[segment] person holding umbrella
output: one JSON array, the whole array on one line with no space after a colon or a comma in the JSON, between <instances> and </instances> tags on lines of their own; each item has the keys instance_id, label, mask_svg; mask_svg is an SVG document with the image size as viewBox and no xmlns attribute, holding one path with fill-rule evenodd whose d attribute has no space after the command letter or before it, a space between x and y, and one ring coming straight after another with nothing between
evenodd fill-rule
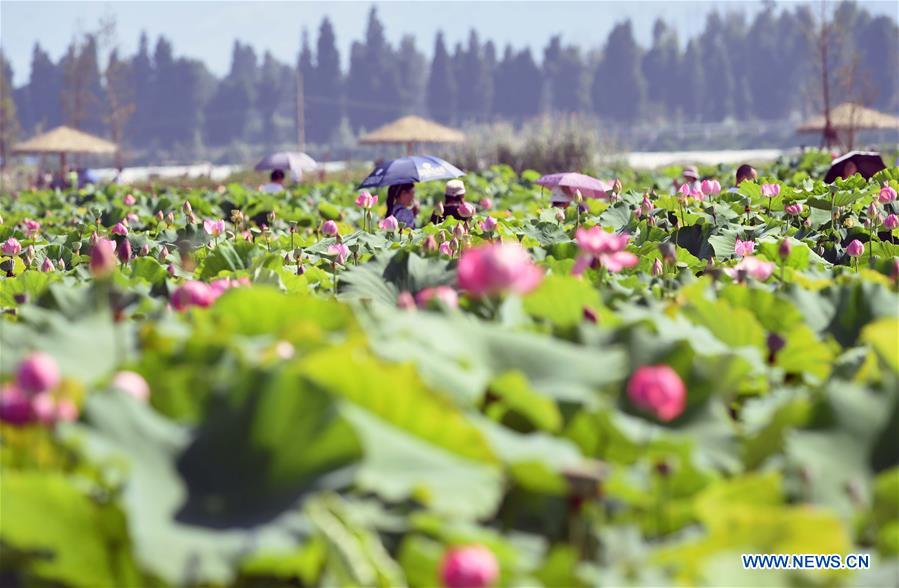
<instances>
[{"instance_id":1,"label":"person holding umbrella","mask_svg":"<svg viewBox=\"0 0 899 588\"><path fill-rule=\"evenodd\" d=\"M404 183L389 186L387 199L386 203L387 207L387 217L392 216L399 222L409 228L415 228L415 214L414 210L415 188L415 183Z\"/></svg>"},{"instance_id":2,"label":"person holding umbrella","mask_svg":"<svg viewBox=\"0 0 899 588\"><path fill-rule=\"evenodd\" d=\"M285 172L280 169L276 169L271 172L269 182L260 187L260 191L266 193L278 193L284 191Z\"/></svg>"}]
</instances>

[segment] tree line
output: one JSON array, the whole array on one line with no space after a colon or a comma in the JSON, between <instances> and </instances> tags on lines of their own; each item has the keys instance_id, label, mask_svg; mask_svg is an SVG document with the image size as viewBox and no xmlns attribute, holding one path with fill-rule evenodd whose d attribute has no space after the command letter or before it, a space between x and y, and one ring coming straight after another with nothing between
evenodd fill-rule
<instances>
[{"instance_id":1,"label":"tree line","mask_svg":"<svg viewBox=\"0 0 899 588\"><path fill-rule=\"evenodd\" d=\"M365 37L352 44L347 72L341 70L334 28L327 17L319 25L314 40L304 31L295 63L283 63L267 52L260 57L250 45L234 41L229 72L219 80L201 61L177 55L169 39L141 36L136 55L121 56L110 40L110 23L74 42L56 63L38 43L34 46L27 84L11 89L12 69L0 54L4 145L10 132L31 133L64 124L112 138L132 149L156 148L188 153L200 146L215 147L238 143L274 145L297 141L299 71L302 81L305 140L318 145L379 126L404 114L420 114L454 126L503 120L519 124L538 115L586 114L614 124L783 119L794 112L820 110L813 31L820 20L815 4L779 9L769 2L751 21L739 13L709 13L701 34L684 42L675 29L660 19L655 23L650 47L637 44L629 20L616 24L601 47L585 49L552 37L540 55L508 46L501 49L472 30L466 42L450 47L439 33L429 62L410 35L392 46L375 8L370 9ZM872 15L855 2L843 1L829 17L833 26L833 92L837 99L852 99L892 112L899 111L899 28L893 18Z\"/></svg>"}]
</instances>

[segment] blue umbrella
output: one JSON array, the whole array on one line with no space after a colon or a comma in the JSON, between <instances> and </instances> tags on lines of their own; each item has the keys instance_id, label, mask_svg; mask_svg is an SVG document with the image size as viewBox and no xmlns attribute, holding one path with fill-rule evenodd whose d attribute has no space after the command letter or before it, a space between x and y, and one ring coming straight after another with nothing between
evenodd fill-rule
<instances>
[{"instance_id":1,"label":"blue umbrella","mask_svg":"<svg viewBox=\"0 0 899 588\"><path fill-rule=\"evenodd\" d=\"M372 173L360 184L358 188L376 188L400 184L437 180L451 179L460 177L465 174L456 167L442 159L431 156L408 156L386 162L376 167Z\"/></svg>"}]
</instances>

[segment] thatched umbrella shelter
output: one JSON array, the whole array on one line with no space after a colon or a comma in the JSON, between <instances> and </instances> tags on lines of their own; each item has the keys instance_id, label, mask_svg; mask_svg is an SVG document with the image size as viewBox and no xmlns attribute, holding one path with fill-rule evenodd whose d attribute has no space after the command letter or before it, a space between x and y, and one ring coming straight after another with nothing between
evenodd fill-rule
<instances>
[{"instance_id":1,"label":"thatched umbrella shelter","mask_svg":"<svg viewBox=\"0 0 899 588\"><path fill-rule=\"evenodd\" d=\"M363 136L359 142L363 144L406 144L407 155L412 155L416 144L421 143L458 143L465 140L465 135L461 132L417 116L405 116L379 128Z\"/></svg>"},{"instance_id":2,"label":"thatched umbrella shelter","mask_svg":"<svg viewBox=\"0 0 899 588\"><path fill-rule=\"evenodd\" d=\"M114 143L84 132L64 126L61 126L13 146L13 153L39 155L58 154L60 159L60 167L61 173L65 173L66 158L68 154L86 153L91 154L108 154L115 153L118 148Z\"/></svg>"},{"instance_id":3,"label":"thatched umbrella shelter","mask_svg":"<svg viewBox=\"0 0 899 588\"><path fill-rule=\"evenodd\" d=\"M851 150L854 140L855 132L859 130L899 130L899 117L894 116L871 109L855 103L847 102L834 108L830 114L831 129L837 134L842 133L846 141L847 148ZM806 121L798 127L797 132L804 133L823 133L826 129L826 119L824 115L820 115Z\"/></svg>"}]
</instances>

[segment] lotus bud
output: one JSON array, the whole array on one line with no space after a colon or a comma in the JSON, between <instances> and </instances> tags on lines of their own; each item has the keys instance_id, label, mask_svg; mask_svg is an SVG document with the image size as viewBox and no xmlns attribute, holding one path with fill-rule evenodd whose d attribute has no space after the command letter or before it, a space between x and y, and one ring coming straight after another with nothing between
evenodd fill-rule
<instances>
[{"instance_id":1,"label":"lotus bud","mask_svg":"<svg viewBox=\"0 0 899 588\"><path fill-rule=\"evenodd\" d=\"M60 372L56 360L51 356L42 352L34 352L25 357L18 366L16 374L16 386L27 395L35 395L56 388L60 382Z\"/></svg>"},{"instance_id":2,"label":"lotus bud","mask_svg":"<svg viewBox=\"0 0 899 588\"><path fill-rule=\"evenodd\" d=\"M174 224L175 220L173 211L166 214L166 222L169 224Z\"/></svg>"},{"instance_id":3,"label":"lotus bud","mask_svg":"<svg viewBox=\"0 0 899 588\"><path fill-rule=\"evenodd\" d=\"M878 209L877 205L873 202L869 204L870 205L866 208L866 212L868 216L873 216L878 213L879 207Z\"/></svg>"},{"instance_id":4,"label":"lotus bud","mask_svg":"<svg viewBox=\"0 0 899 588\"><path fill-rule=\"evenodd\" d=\"M416 307L415 299L411 293L407 291L404 291L399 294L397 298L397 307L401 309L408 310L415 309Z\"/></svg>"},{"instance_id":5,"label":"lotus bud","mask_svg":"<svg viewBox=\"0 0 899 588\"><path fill-rule=\"evenodd\" d=\"M61 259L61 258L57 260L57 268L61 271L65 271L66 269L65 263L63 259Z\"/></svg>"},{"instance_id":6,"label":"lotus bud","mask_svg":"<svg viewBox=\"0 0 899 588\"><path fill-rule=\"evenodd\" d=\"M144 243L146 244L142 245L139 251L139 256L146 256L149 254L150 250L150 246L148 243Z\"/></svg>"},{"instance_id":7,"label":"lotus bud","mask_svg":"<svg viewBox=\"0 0 899 588\"><path fill-rule=\"evenodd\" d=\"M116 254L121 262L126 265L131 259L132 257L132 250L130 242L128 239L123 239L120 244L116 248Z\"/></svg>"},{"instance_id":8,"label":"lotus bud","mask_svg":"<svg viewBox=\"0 0 899 588\"><path fill-rule=\"evenodd\" d=\"M563 210L560 209L556 211L555 216L556 220L561 223L565 221L565 214Z\"/></svg>"},{"instance_id":9,"label":"lotus bud","mask_svg":"<svg viewBox=\"0 0 899 588\"><path fill-rule=\"evenodd\" d=\"M114 270L116 262L115 251L115 244L111 241L104 239L98 239L96 243L92 246L90 257L90 268L92 275L96 278L102 278L107 276Z\"/></svg>"},{"instance_id":10,"label":"lotus bud","mask_svg":"<svg viewBox=\"0 0 899 588\"><path fill-rule=\"evenodd\" d=\"M846 248L846 253L851 257L857 257L861 256L864 252L864 245L857 239L852 240Z\"/></svg>"},{"instance_id":11,"label":"lotus bud","mask_svg":"<svg viewBox=\"0 0 899 588\"><path fill-rule=\"evenodd\" d=\"M50 257L45 257L43 262L41 266L41 271L44 272L50 272L54 270L54 265L50 259L48 258Z\"/></svg>"},{"instance_id":12,"label":"lotus bud","mask_svg":"<svg viewBox=\"0 0 899 588\"><path fill-rule=\"evenodd\" d=\"M164 213L160 210L156 212L155 217L158 222L162 222L164 219Z\"/></svg>"},{"instance_id":13,"label":"lotus bud","mask_svg":"<svg viewBox=\"0 0 899 588\"><path fill-rule=\"evenodd\" d=\"M434 235L428 235L425 239L423 243L422 247L425 252L431 253L437 250L438 246L437 240L435 239Z\"/></svg>"},{"instance_id":14,"label":"lotus bud","mask_svg":"<svg viewBox=\"0 0 899 588\"><path fill-rule=\"evenodd\" d=\"M780 258L785 260L790 256L792 249L792 244L790 238L784 238L780 243L778 249L778 254Z\"/></svg>"},{"instance_id":15,"label":"lotus bud","mask_svg":"<svg viewBox=\"0 0 899 588\"><path fill-rule=\"evenodd\" d=\"M453 236L457 239L462 239L467 233L464 224L457 224L453 229Z\"/></svg>"},{"instance_id":16,"label":"lotus bud","mask_svg":"<svg viewBox=\"0 0 899 588\"><path fill-rule=\"evenodd\" d=\"M893 213L892 213L883 220L883 224L885 228L891 231L895 230L899 225L899 216Z\"/></svg>"},{"instance_id":17,"label":"lotus bud","mask_svg":"<svg viewBox=\"0 0 899 588\"><path fill-rule=\"evenodd\" d=\"M33 245L29 244L25 250L25 256L27 264L30 265L35 257L35 250Z\"/></svg>"},{"instance_id":18,"label":"lotus bud","mask_svg":"<svg viewBox=\"0 0 899 588\"><path fill-rule=\"evenodd\" d=\"M175 274L175 269L174 265L170 263L170 264L167 265L166 270L169 276L174 276Z\"/></svg>"},{"instance_id":19,"label":"lotus bud","mask_svg":"<svg viewBox=\"0 0 899 588\"><path fill-rule=\"evenodd\" d=\"M182 206L182 209L184 213L188 214L192 214L192 207L189 201L185 200Z\"/></svg>"},{"instance_id":20,"label":"lotus bud","mask_svg":"<svg viewBox=\"0 0 899 588\"><path fill-rule=\"evenodd\" d=\"M653 263L651 271L652 275L658 277L664 274L664 268L660 258L656 258Z\"/></svg>"},{"instance_id":21,"label":"lotus bud","mask_svg":"<svg viewBox=\"0 0 899 588\"><path fill-rule=\"evenodd\" d=\"M167 246L163 245L159 252L158 256L158 260L161 262L165 261L169 254L169 249L168 251Z\"/></svg>"},{"instance_id":22,"label":"lotus bud","mask_svg":"<svg viewBox=\"0 0 899 588\"><path fill-rule=\"evenodd\" d=\"M672 243L668 242L663 242L658 245L658 249L662 255L663 260L668 263L674 263L676 260L676 248Z\"/></svg>"}]
</instances>

